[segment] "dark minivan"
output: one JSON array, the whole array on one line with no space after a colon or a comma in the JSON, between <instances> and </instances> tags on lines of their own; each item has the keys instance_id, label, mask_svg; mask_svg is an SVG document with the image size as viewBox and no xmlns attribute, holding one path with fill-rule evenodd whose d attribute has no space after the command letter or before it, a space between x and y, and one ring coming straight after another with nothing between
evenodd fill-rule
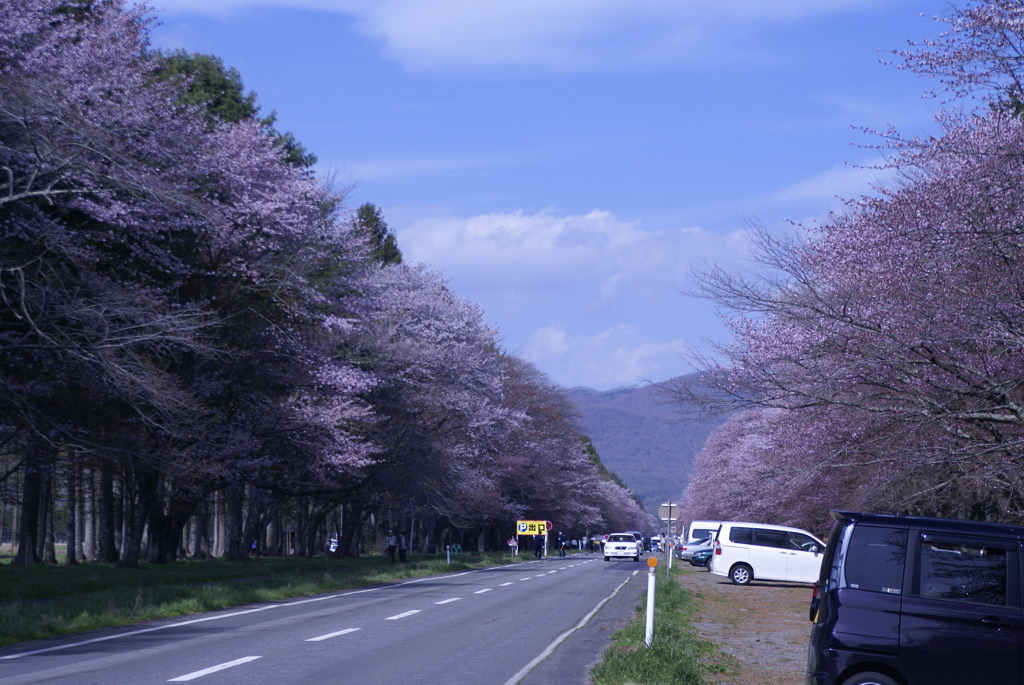
<instances>
[{"instance_id":1,"label":"dark minivan","mask_svg":"<svg viewBox=\"0 0 1024 685\"><path fill-rule=\"evenodd\" d=\"M1024 527L971 521L833 511L835 520L826 548L811 607L811 628L806 685L1023 685L1024 619L1022 615L1022 552Z\"/></svg>"}]
</instances>

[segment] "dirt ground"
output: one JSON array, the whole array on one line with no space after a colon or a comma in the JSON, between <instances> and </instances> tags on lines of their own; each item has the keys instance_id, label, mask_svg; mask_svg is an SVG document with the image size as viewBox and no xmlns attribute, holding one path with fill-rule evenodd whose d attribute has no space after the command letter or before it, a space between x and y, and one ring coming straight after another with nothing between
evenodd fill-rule
<instances>
[{"instance_id":1,"label":"dirt ground","mask_svg":"<svg viewBox=\"0 0 1024 685\"><path fill-rule=\"evenodd\" d=\"M683 571L680 581L683 587L702 596L701 618L694 624L701 635L735 658L735 670L712 680L715 685L803 685L810 628L808 609L811 596L811 585L754 581L746 586L733 585L727 578L711 575L706 569L694 567L674 559L674 563L680 563Z\"/></svg>"}]
</instances>

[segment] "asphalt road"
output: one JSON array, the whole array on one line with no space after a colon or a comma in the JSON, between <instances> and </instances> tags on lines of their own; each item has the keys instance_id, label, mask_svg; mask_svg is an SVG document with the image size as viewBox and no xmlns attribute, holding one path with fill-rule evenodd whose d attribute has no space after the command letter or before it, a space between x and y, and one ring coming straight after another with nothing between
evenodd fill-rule
<instances>
[{"instance_id":1,"label":"asphalt road","mask_svg":"<svg viewBox=\"0 0 1024 685\"><path fill-rule=\"evenodd\" d=\"M514 684L585 683L587 671L607 645L611 632L630 620L645 586L646 565L625 561L603 562L600 555L579 554L409 581L305 599L249 606L232 610L37 643L27 643L0 650L0 683L47 683L88 684L193 682L201 685L292 683Z\"/></svg>"}]
</instances>

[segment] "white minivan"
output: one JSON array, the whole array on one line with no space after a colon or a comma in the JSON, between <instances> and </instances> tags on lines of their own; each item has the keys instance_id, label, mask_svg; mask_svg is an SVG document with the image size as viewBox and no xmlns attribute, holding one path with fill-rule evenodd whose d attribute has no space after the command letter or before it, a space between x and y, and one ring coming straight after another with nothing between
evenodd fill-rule
<instances>
[{"instance_id":1,"label":"white minivan","mask_svg":"<svg viewBox=\"0 0 1024 685\"><path fill-rule=\"evenodd\" d=\"M710 538L714 536L721 523L720 521L692 521L688 527L686 539L686 543L693 543L699 540Z\"/></svg>"},{"instance_id":2,"label":"white minivan","mask_svg":"<svg viewBox=\"0 0 1024 685\"><path fill-rule=\"evenodd\" d=\"M745 585L754 580L764 580L806 583L814 583L819 577L825 543L810 533L801 529L767 524L742 522L721 522L708 568L712 574L729 577L734 584Z\"/></svg>"}]
</instances>

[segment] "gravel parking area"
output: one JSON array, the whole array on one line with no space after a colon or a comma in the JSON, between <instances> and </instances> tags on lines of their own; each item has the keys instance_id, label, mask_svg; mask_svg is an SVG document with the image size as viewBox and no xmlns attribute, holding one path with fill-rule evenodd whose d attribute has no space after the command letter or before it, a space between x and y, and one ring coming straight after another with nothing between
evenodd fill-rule
<instances>
[{"instance_id":1,"label":"gravel parking area","mask_svg":"<svg viewBox=\"0 0 1024 685\"><path fill-rule=\"evenodd\" d=\"M701 596L700 619L694 624L700 634L736 660L729 672L711 680L714 685L803 685L810 625L808 611L811 594L811 585L754 581L746 586L733 585L727 578L712 575L706 570L675 560L672 564L681 563L683 573L679 581L683 587Z\"/></svg>"}]
</instances>

